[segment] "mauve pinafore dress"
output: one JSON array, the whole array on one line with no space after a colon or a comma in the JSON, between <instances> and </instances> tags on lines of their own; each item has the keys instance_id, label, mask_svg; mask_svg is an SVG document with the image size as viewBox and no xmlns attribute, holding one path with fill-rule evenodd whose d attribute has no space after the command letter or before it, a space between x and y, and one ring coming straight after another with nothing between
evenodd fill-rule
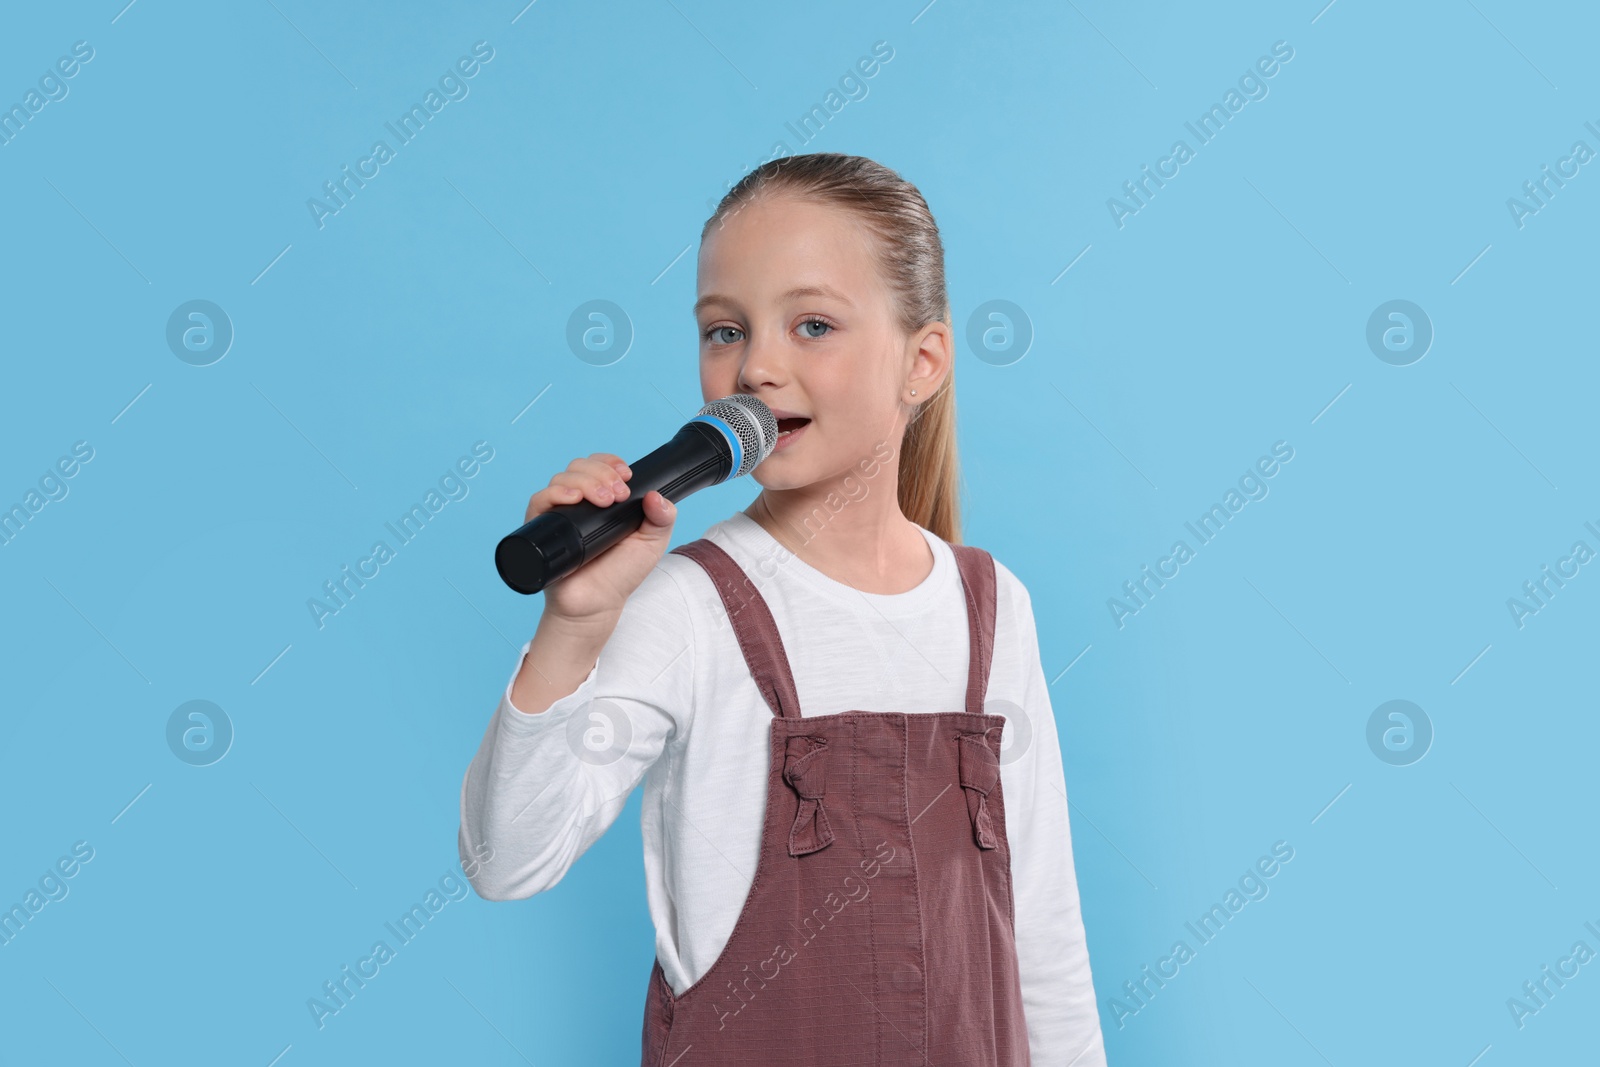
<instances>
[{"instance_id":1,"label":"mauve pinafore dress","mask_svg":"<svg viewBox=\"0 0 1600 1067\"><path fill-rule=\"evenodd\" d=\"M752 676L772 711L767 798L757 871L730 937L712 967L684 993L674 995L657 960L649 980L642 1036L642 1067L921 1065L940 1067L1027 1067L1030 1063L1014 936L1013 898L999 759L1003 716L983 712L994 641L996 590L994 562L983 549L952 544L965 594L970 650L965 712L856 711L802 718L789 662L769 607L736 561L707 538L673 549L702 565L718 589Z\"/></svg>"}]
</instances>

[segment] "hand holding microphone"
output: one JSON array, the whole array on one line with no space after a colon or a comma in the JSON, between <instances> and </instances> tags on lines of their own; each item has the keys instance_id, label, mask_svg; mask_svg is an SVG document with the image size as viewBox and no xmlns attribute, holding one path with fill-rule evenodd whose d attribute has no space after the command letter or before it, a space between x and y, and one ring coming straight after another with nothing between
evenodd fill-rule
<instances>
[{"instance_id":1,"label":"hand holding microphone","mask_svg":"<svg viewBox=\"0 0 1600 1067\"><path fill-rule=\"evenodd\" d=\"M511 588L524 594L546 591L543 615L510 690L514 709L523 714L540 714L559 698L573 692L589 673L617 624L625 604L666 551L676 516L675 502L695 490L747 473L773 451L778 437L777 420L767 406L753 397L739 394L709 403L667 443L631 465L606 452L575 460L529 501L525 525L499 542L494 555L498 572Z\"/></svg>"},{"instance_id":2,"label":"hand holding microphone","mask_svg":"<svg viewBox=\"0 0 1600 1067\"><path fill-rule=\"evenodd\" d=\"M546 606L571 619L617 611L666 550L676 512L675 503L695 491L747 473L771 453L778 438L777 420L765 403L749 395L737 394L710 402L667 443L631 465L606 452L575 460L529 501L525 525L500 541L495 551L496 568L509 587L526 595L548 589Z\"/></svg>"}]
</instances>

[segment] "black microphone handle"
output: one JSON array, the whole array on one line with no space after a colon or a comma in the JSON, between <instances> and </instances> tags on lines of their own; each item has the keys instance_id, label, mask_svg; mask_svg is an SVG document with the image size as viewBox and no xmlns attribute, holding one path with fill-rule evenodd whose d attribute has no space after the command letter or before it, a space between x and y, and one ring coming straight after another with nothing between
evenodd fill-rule
<instances>
[{"instance_id":1,"label":"black microphone handle","mask_svg":"<svg viewBox=\"0 0 1600 1067\"><path fill-rule=\"evenodd\" d=\"M548 584L582 566L644 524L643 499L652 488L674 503L696 491L721 482L731 474L732 454L726 440L717 430L701 421L692 421L684 425L670 441L630 465L629 498L603 507L586 500L551 508L500 541L495 552L495 565L505 584L521 594L541 592Z\"/></svg>"}]
</instances>

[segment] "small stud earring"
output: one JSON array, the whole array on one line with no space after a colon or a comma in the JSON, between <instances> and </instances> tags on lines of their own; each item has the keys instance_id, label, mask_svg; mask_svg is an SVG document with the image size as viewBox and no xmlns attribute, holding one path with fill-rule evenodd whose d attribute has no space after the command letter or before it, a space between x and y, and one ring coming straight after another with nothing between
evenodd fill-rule
<instances>
[{"instance_id":1,"label":"small stud earring","mask_svg":"<svg viewBox=\"0 0 1600 1067\"><path fill-rule=\"evenodd\" d=\"M914 389L910 391L912 396L916 396L916 390Z\"/></svg>"}]
</instances>

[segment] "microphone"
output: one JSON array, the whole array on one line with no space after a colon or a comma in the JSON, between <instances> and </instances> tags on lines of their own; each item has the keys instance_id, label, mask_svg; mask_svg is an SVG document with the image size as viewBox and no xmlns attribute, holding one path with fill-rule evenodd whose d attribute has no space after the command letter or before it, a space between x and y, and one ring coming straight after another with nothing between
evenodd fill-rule
<instances>
[{"instance_id":1,"label":"microphone","mask_svg":"<svg viewBox=\"0 0 1600 1067\"><path fill-rule=\"evenodd\" d=\"M503 581L517 593L533 594L597 556L644 524L643 499L652 488L674 503L696 491L747 473L771 454L778 439L778 422L768 406L754 396L735 394L708 403L664 445L630 465L629 497L603 507L586 500L551 508L500 541L495 549L495 565Z\"/></svg>"}]
</instances>

